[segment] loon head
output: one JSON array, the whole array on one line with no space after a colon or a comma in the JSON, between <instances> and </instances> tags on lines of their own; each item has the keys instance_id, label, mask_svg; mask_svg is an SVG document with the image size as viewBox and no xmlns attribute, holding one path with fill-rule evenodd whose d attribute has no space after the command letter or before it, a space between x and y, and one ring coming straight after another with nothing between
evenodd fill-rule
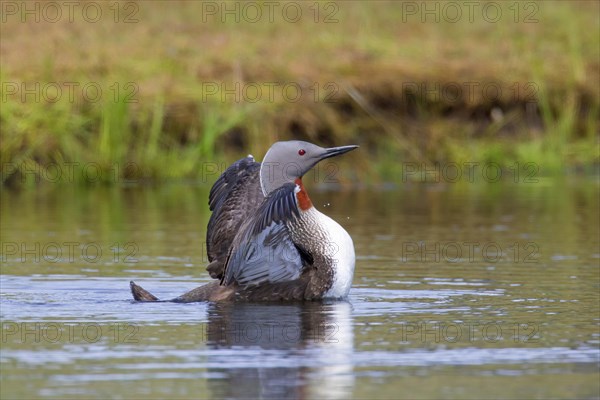
<instances>
[{"instance_id":1,"label":"loon head","mask_svg":"<svg viewBox=\"0 0 600 400\"><path fill-rule=\"evenodd\" d=\"M294 140L290 141L283 141L274 143L267 152L261 164L260 175L261 188L265 197L274 190L287 183L294 182L303 176L321 160L343 154L357 148L357 145L351 145L328 148L324 148L308 142Z\"/></svg>"}]
</instances>

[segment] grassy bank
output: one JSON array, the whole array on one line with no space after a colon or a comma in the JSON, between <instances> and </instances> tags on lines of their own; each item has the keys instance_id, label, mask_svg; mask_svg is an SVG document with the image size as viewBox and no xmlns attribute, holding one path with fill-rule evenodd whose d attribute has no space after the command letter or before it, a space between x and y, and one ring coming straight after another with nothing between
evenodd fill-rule
<instances>
[{"instance_id":1,"label":"grassy bank","mask_svg":"<svg viewBox=\"0 0 600 400\"><path fill-rule=\"evenodd\" d=\"M261 157L272 142L295 137L326 145L356 143L363 147L353 158L357 163L354 174L361 180L397 180L407 167L421 169L467 163L496 163L506 169L533 163L541 175L593 168L600 160L598 147L600 102L599 3L566 1L479 3L471 9L461 3L432 2L428 14L420 2L372 2L274 3L272 10L264 2L243 3L150 1L146 2L96 3L57 13L40 5L37 16L4 8L0 49L1 108L0 117L2 185L34 185L36 181L117 182L129 180L204 179L209 163L230 161L249 152Z\"/></svg>"}]
</instances>

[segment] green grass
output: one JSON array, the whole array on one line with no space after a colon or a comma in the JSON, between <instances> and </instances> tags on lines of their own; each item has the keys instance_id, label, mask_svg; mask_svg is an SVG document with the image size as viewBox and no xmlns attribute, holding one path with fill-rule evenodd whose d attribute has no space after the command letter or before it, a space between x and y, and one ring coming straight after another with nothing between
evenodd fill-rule
<instances>
[{"instance_id":1,"label":"green grass","mask_svg":"<svg viewBox=\"0 0 600 400\"><path fill-rule=\"evenodd\" d=\"M504 9L506 18L492 24L483 19L421 23L419 16L408 18L399 2L339 2L335 24L315 23L309 3L303 5L306 17L293 24L277 17L273 23L221 22L216 18L203 19L201 2L140 2L135 24L116 23L108 17L93 25L78 17L72 24L64 19L56 23L23 23L12 17L2 24L0 71L2 98L0 113L0 156L3 186L34 186L44 181L86 184L203 178L203 165L207 162L229 162L250 152L260 158L273 141L295 138L330 145L357 143L363 147L352 157L359 170L349 172L347 180L396 181L408 162L423 168L451 163L494 162L509 170L517 164L536 163L542 175L562 174L566 171L594 171L600 162L599 145L599 4L595 2L537 2L536 23L524 23L524 8L516 24L511 9ZM72 100L65 95L55 102L6 93L10 85L44 85L77 81L80 87L93 82L103 90L100 101L89 101L78 88ZM418 89L424 85L441 88L464 87L465 82L494 83L503 93L496 99L463 90L455 99L440 89L428 92ZM236 84L261 86L264 95L257 101L239 101L222 89ZM287 101L282 89L287 82L301 86L303 96L296 102ZM72 177L65 173L72 164L80 168ZM267 82L276 85L272 97L267 95ZM320 20L324 17L326 3L320 3ZM55 179L52 168L64 173Z\"/></svg>"}]
</instances>

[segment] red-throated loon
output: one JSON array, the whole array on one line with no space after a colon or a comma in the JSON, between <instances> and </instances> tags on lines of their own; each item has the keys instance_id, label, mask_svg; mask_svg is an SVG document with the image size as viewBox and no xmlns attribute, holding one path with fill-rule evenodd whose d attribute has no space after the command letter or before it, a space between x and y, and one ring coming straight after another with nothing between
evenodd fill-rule
<instances>
[{"instance_id":1,"label":"red-throated loon","mask_svg":"<svg viewBox=\"0 0 600 400\"><path fill-rule=\"evenodd\" d=\"M252 156L241 159L230 166L217 180L210 191L209 206L212 213L207 230L207 252L210 263L207 269L215 281L192 290L172 300L178 302L217 301L228 300L271 301L333 299L346 298L351 286L355 263L354 247L351 237L340 225L314 207L302 182L302 177L321 160L343 154L358 147L354 145L326 148L302 141L287 141L274 143L266 154L262 163L255 162ZM156 297L133 282L129 282L134 299L140 301L157 301Z\"/></svg>"}]
</instances>

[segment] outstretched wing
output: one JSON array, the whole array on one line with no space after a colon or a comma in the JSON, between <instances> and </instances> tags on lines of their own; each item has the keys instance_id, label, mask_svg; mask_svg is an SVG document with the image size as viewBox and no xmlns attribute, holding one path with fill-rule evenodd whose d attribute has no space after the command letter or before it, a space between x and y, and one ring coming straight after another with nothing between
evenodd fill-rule
<instances>
[{"instance_id":1,"label":"outstretched wing","mask_svg":"<svg viewBox=\"0 0 600 400\"><path fill-rule=\"evenodd\" d=\"M222 284L226 285L235 282L243 286L290 281L299 278L308 259L305 251L301 251L297 245L292 241L286 222L290 222L299 217L299 212L295 192L296 185L289 183L271 193L250 219L244 224L235 239L226 265Z\"/></svg>"},{"instance_id":2,"label":"outstretched wing","mask_svg":"<svg viewBox=\"0 0 600 400\"><path fill-rule=\"evenodd\" d=\"M209 196L209 207L212 212L208 225L206 238L208 258L211 262L207 268L212 278L221 279L225 263L232 243L241 226L256 210L265 199L260 185L260 163L255 162L251 155L235 162L219 177L211 189Z\"/></svg>"}]
</instances>

